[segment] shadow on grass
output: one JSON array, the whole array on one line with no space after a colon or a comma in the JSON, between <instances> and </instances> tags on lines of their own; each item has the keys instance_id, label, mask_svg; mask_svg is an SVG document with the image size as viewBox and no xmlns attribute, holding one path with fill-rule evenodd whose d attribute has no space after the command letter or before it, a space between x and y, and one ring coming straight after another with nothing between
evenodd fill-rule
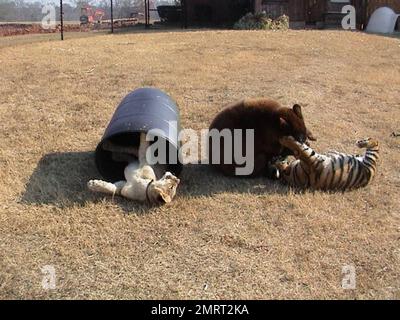
<instances>
[{"instance_id":1,"label":"shadow on grass","mask_svg":"<svg viewBox=\"0 0 400 320\"><path fill-rule=\"evenodd\" d=\"M289 192L287 187L286 187L279 182L268 179L265 177L254 178L234 177L228 177L223 175L210 166L206 165L185 165L181 177L181 183L179 187L179 195L187 198L203 196L212 196L216 194L223 193L262 194L272 194L270 193L286 194Z\"/></svg>"},{"instance_id":2,"label":"shadow on grass","mask_svg":"<svg viewBox=\"0 0 400 320\"><path fill-rule=\"evenodd\" d=\"M88 180L99 177L94 161L94 152L67 152L65 153L51 153L42 157L30 178L21 199L22 203L37 204L55 204L61 207L76 204L82 205L87 201L93 200L96 198L86 190L86 184Z\"/></svg>"},{"instance_id":3,"label":"shadow on grass","mask_svg":"<svg viewBox=\"0 0 400 320\"><path fill-rule=\"evenodd\" d=\"M68 207L76 205L84 205L88 202L98 202L105 198L113 199L110 196L92 193L85 186L90 179L101 179L94 162L94 152L67 152L65 153L53 153L45 155L39 162L31 176L21 197L21 202L27 204L51 204L60 207ZM209 196L220 193L235 193L268 194L273 193L286 194L289 190L278 182L262 178L248 179L223 176L207 165L185 165L181 177L181 183L178 189L178 197L189 199L194 197ZM138 211L144 213L153 207L148 205L134 202L117 196L112 200L127 212Z\"/></svg>"}]
</instances>

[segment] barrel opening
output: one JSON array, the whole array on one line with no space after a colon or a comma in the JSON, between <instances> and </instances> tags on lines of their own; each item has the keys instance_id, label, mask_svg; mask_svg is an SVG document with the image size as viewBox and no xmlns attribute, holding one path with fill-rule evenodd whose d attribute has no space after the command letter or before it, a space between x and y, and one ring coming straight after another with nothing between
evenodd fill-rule
<instances>
[{"instance_id":1,"label":"barrel opening","mask_svg":"<svg viewBox=\"0 0 400 320\"><path fill-rule=\"evenodd\" d=\"M125 132L113 135L105 139L97 146L96 153L96 165L101 175L108 181L114 182L122 180L125 180L124 171L129 162L130 161L121 161L121 159L115 160L111 151L104 150L103 146L106 141L109 141L116 145L125 146L133 146L138 148L140 143L140 132ZM175 175L179 175L182 169L182 165L179 162L166 165L166 169ZM167 146L167 156L166 154L167 163L171 162L169 157L170 151L178 154L178 149L168 141ZM163 137L155 137L154 143L161 139L165 140Z\"/></svg>"}]
</instances>

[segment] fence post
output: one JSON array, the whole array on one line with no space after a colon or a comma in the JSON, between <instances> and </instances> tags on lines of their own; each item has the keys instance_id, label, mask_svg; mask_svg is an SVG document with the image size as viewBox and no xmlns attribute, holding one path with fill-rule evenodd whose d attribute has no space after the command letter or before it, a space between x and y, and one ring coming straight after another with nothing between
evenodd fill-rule
<instances>
[{"instance_id":1,"label":"fence post","mask_svg":"<svg viewBox=\"0 0 400 320\"><path fill-rule=\"evenodd\" d=\"M114 33L114 29L113 16L113 0L111 0L111 13L110 11L111 17L111 33Z\"/></svg>"},{"instance_id":2,"label":"fence post","mask_svg":"<svg viewBox=\"0 0 400 320\"><path fill-rule=\"evenodd\" d=\"M60 17L61 31L60 29L61 33L61 41L65 40L64 39L64 36L63 31L64 33L63 26L63 2L64 1L60 0Z\"/></svg>"}]
</instances>

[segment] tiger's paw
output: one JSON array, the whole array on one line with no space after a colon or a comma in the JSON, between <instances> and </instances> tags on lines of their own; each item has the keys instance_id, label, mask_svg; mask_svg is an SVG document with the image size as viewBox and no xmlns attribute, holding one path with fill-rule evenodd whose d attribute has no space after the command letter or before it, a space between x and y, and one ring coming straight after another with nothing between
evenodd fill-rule
<instances>
[{"instance_id":1,"label":"tiger's paw","mask_svg":"<svg viewBox=\"0 0 400 320\"><path fill-rule=\"evenodd\" d=\"M100 180L90 180L87 184L88 189L93 192L101 192L99 193L107 192L110 188L110 183Z\"/></svg>"},{"instance_id":2,"label":"tiger's paw","mask_svg":"<svg viewBox=\"0 0 400 320\"><path fill-rule=\"evenodd\" d=\"M280 143L285 146L288 147L292 146L296 144L296 141L294 137L292 136L284 136L279 139L279 141Z\"/></svg>"},{"instance_id":3,"label":"tiger's paw","mask_svg":"<svg viewBox=\"0 0 400 320\"><path fill-rule=\"evenodd\" d=\"M282 145L287 148L290 149L295 157L298 157L300 151L302 146L293 136L284 136L280 138L279 141L281 144Z\"/></svg>"}]
</instances>

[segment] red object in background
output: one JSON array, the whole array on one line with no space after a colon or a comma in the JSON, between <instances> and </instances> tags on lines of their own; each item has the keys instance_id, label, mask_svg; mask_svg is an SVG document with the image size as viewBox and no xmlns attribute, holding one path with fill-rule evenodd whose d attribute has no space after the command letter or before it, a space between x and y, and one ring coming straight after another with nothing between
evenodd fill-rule
<instances>
[{"instance_id":1,"label":"red object in background","mask_svg":"<svg viewBox=\"0 0 400 320\"><path fill-rule=\"evenodd\" d=\"M81 15L80 20L81 24L86 24L101 23L101 21L105 14L105 11L101 9L94 9L90 6L83 6L81 9Z\"/></svg>"}]
</instances>

